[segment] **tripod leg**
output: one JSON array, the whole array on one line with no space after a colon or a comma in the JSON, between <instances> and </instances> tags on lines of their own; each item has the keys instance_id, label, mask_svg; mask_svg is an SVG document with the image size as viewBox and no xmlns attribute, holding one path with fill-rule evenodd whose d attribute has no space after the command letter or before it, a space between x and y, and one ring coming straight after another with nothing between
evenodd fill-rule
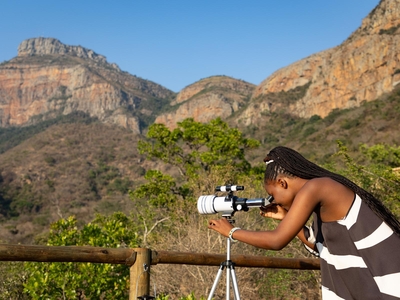
<instances>
[{"instance_id":1,"label":"tripod leg","mask_svg":"<svg viewBox=\"0 0 400 300\"><path fill-rule=\"evenodd\" d=\"M219 269L215 279L209 295L207 299L208 300L212 300L212 298L214 294L217 287L218 282L222 274L223 268L224 270L224 266L222 263L221 266Z\"/></svg>"},{"instance_id":2,"label":"tripod leg","mask_svg":"<svg viewBox=\"0 0 400 300\"><path fill-rule=\"evenodd\" d=\"M226 270L226 300L230 300L230 275L231 267L230 262L226 262L228 263L228 266Z\"/></svg>"},{"instance_id":3,"label":"tripod leg","mask_svg":"<svg viewBox=\"0 0 400 300\"><path fill-rule=\"evenodd\" d=\"M231 266L230 270L232 279L232 283L234 291L234 299L236 300L240 300L240 296L238 287L237 280L235 272L234 266Z\"/></svg>"}]
</instances>

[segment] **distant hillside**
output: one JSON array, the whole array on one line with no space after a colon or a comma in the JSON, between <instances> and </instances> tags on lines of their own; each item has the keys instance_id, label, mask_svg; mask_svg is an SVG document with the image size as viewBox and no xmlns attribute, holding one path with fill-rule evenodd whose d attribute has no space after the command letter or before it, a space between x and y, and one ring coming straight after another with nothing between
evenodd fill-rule
<instances>
[{"instance_id":1,"label":"distant hillside","mask_svg":"<svg viewBox=\"0 0 400 300\"><path fill-rule=\"evenodd\" d=\"M261 141L263 146L255 153L253 163L265 155L266 150L276 145L284 145L295 148L309 158L315 161L324 162L324 158L336 152L337 148L336 140L340 140L348 146L352 155L357 156L358 146L363 143L369 146L379 143L390 145L400 145L399 117L400 113L400 85L390 93L385 94L373 101L364 101L357 107L345 109L336 109L332 111L324 118L315 115L309 118L302 118L291 115L283 110L275 112L263 112L260 117L260 125L239 123L238 127L246 134ZM236 119L233 115L227 122L236 125Z\"/></svg>"},{"instance_id":2,"label":"distant hillside","mask_svg":"<svg viewBox=\"0 0 400 300\"><path fill-rule=\"evenodd\" d=\"M13 144L18 144L0 155L0 221L2 225L0 229L0 240L11 240L23 242L31 242L34 234L40 233L43 229L47 229L49 224L62 217L76 215L81 222L90 221L96 211L104 213L121 210L126 211L126 206L130 204L127 194L128 189L132 189L140 183L144 174L144 168L150 168L152 162L144 161L137 152L136 148L138 137L128 130L120 127L107 125L83 115L79 116L70 115L48 127L39 124L18 129L13 128L0 130L0 138L7 138L8 131L20 137L20 141L15 140ZM0 139L0 146L6 144L7 140ZM19 132L25 133L20 136Z\"/></svg>"}]
</instances>

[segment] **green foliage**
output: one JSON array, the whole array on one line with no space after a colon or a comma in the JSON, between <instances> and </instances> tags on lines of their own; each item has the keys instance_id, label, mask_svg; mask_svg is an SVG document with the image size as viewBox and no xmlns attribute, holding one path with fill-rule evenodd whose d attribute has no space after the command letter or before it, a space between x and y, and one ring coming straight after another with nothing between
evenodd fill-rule
<instances>
[{"instance_id":1,"label":"green foliage","mask_svg":"<svg viewBox=\"0 0 400 300\"><path fill-rule=\"evenodd\" d=\"M145 179L149 182L146 184L144 184L139 187L133 192L131 194L133 198L144 198L148 199L149 203L156 207L167 207L175 201L177 195L181 195L184 197L187 193L182 186L178 188L174 178L168 175L163 174L159 171L155 170L149 170L145 175Z\"/></svg>"},{"instance_id":2,"label":"green foliage","mask_svg":"<svg viewBox=\"0 0 400 300\"><path fill-rule=\"evenodd\" d=\"M360 145L360 151L362 155L357 161L349 155L347 147L342 143L338 141L339 150L336 155L339 156L344 164L344 168L337 169L338 163L332 169L347 177L366 190L374 195L379 199L398 217L400 217L400 202L397 200L400 199L400 178L399 174L393 171L393 166L400 166L400 147L393 147L379 144L369 147L365 145Z\"/></svg>"},{"instance_id":3,"label":"green foliage","mask_svg":"<svg viewBox=\"0 0 400 300\"><path fill-rule=\"evenodd\" d=\"M166 163L179 167L182 174L191 177L196 176L198 170L208 170L213 166L231 165L240 170L248 170L251 166L245 159L244 154L245 150L258 147L260 143L255 140L246 138L238 129L231 128L219 118L213 120L206 124L196 122L190 118L178 123L178 128L171 131L163 124L153 124L149 129L147 136L155 142L139 141L138 148L141 153L146 153L149 158L156 158Z\"/></svg>"},{"instance_id":4,"label":"green foliage","mask_svg":"<svg viewBox=\"0 0 400 300\"><path fill-rule=\"evenodd\" d=\"M400 146L397 147L380 144L377 144L370 147L364 144L360 145L360 149L368 160L373 161L377 164L381 164L385 165L390 168L400 167Z\"/></svg>"},{"instance_id":5,"label":"green foliage","mask_svg":"<svg viewBox=\"0 0 400 300\"><path fill-rule=\"evenodd\" d=\"M32 299L127 299L129 285L129 267L122 265L83 263L26 263L26 269L29 274L24 290ZM93 222L87 224L79 231L76 218L62 219L52 225L48 239L47 244L51 246L86 246L109 247L119 247L123 244L132 247L137 247L138 239L135 229L135 224L125 215L121 213L116 213L109 217L98 215Z\"/></svg>"},{"instance_id":6,"label":"green foliage","mask_svg":"<svg viewBox=\"0 0 400 300\"><path fill-rule=\"evenodd\" d=\"M140 199L147 198L153 206L171 209L171 205L178 200L194 200L195 196L193 190L200 176L207 176L214 170L219 170L228 166L234 171L231 178L240 173L248 174L252 168L245 158L245 150L258 147L259 143L255 140L244 138L243 134L237 129L231 128L218 117L207 124L196 122L192 119L187 119L179 123L177 128L171 131L163 124L154 124L150 127L147 135L152 141L140 141L138 145L139 151L152 159L158 159L179 169L180 178L174 178L169 175L164 175L159 171L151 170L146 173L145 178L148 182L139 187L131 193L131 197Z\"/></svg>"}]
</instances>

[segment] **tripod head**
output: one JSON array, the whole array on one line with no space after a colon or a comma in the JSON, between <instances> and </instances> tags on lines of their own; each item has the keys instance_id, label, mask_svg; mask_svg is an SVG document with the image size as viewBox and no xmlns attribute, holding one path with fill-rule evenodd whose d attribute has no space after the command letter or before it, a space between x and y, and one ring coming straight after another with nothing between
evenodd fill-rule
<instances>
[{"instance_id":1,"label":"tripod head","mask_svg":"<svg viewBox=\"0 0 400 300\"><path fill-rule=\"evenodd\" d=\"M235 222L235 220L233 218L234 212L230 213L232 214L222 214L222 218L223 216L229 223L233 225Z\"/></svg>"}]
</instances>

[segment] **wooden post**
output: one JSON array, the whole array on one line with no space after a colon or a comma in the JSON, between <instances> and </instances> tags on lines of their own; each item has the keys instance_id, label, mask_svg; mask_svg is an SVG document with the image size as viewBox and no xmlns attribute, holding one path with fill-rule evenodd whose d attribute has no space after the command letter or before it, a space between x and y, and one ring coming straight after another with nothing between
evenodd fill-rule
<instances>
[{"instance_id":1,"label":"wooden post","mask_svg":"<svg viewBox=\"0 0 400 300\"><path fill-rule=\"evenodd\" d=\"M151 254L151 250L143 248L136 248L132 250L136 251L136 260L134 264L130 268L130 281L129 300L137 300L141 296L148 296L150 291L150 276Z\"/></svg>"}]
</instances>

